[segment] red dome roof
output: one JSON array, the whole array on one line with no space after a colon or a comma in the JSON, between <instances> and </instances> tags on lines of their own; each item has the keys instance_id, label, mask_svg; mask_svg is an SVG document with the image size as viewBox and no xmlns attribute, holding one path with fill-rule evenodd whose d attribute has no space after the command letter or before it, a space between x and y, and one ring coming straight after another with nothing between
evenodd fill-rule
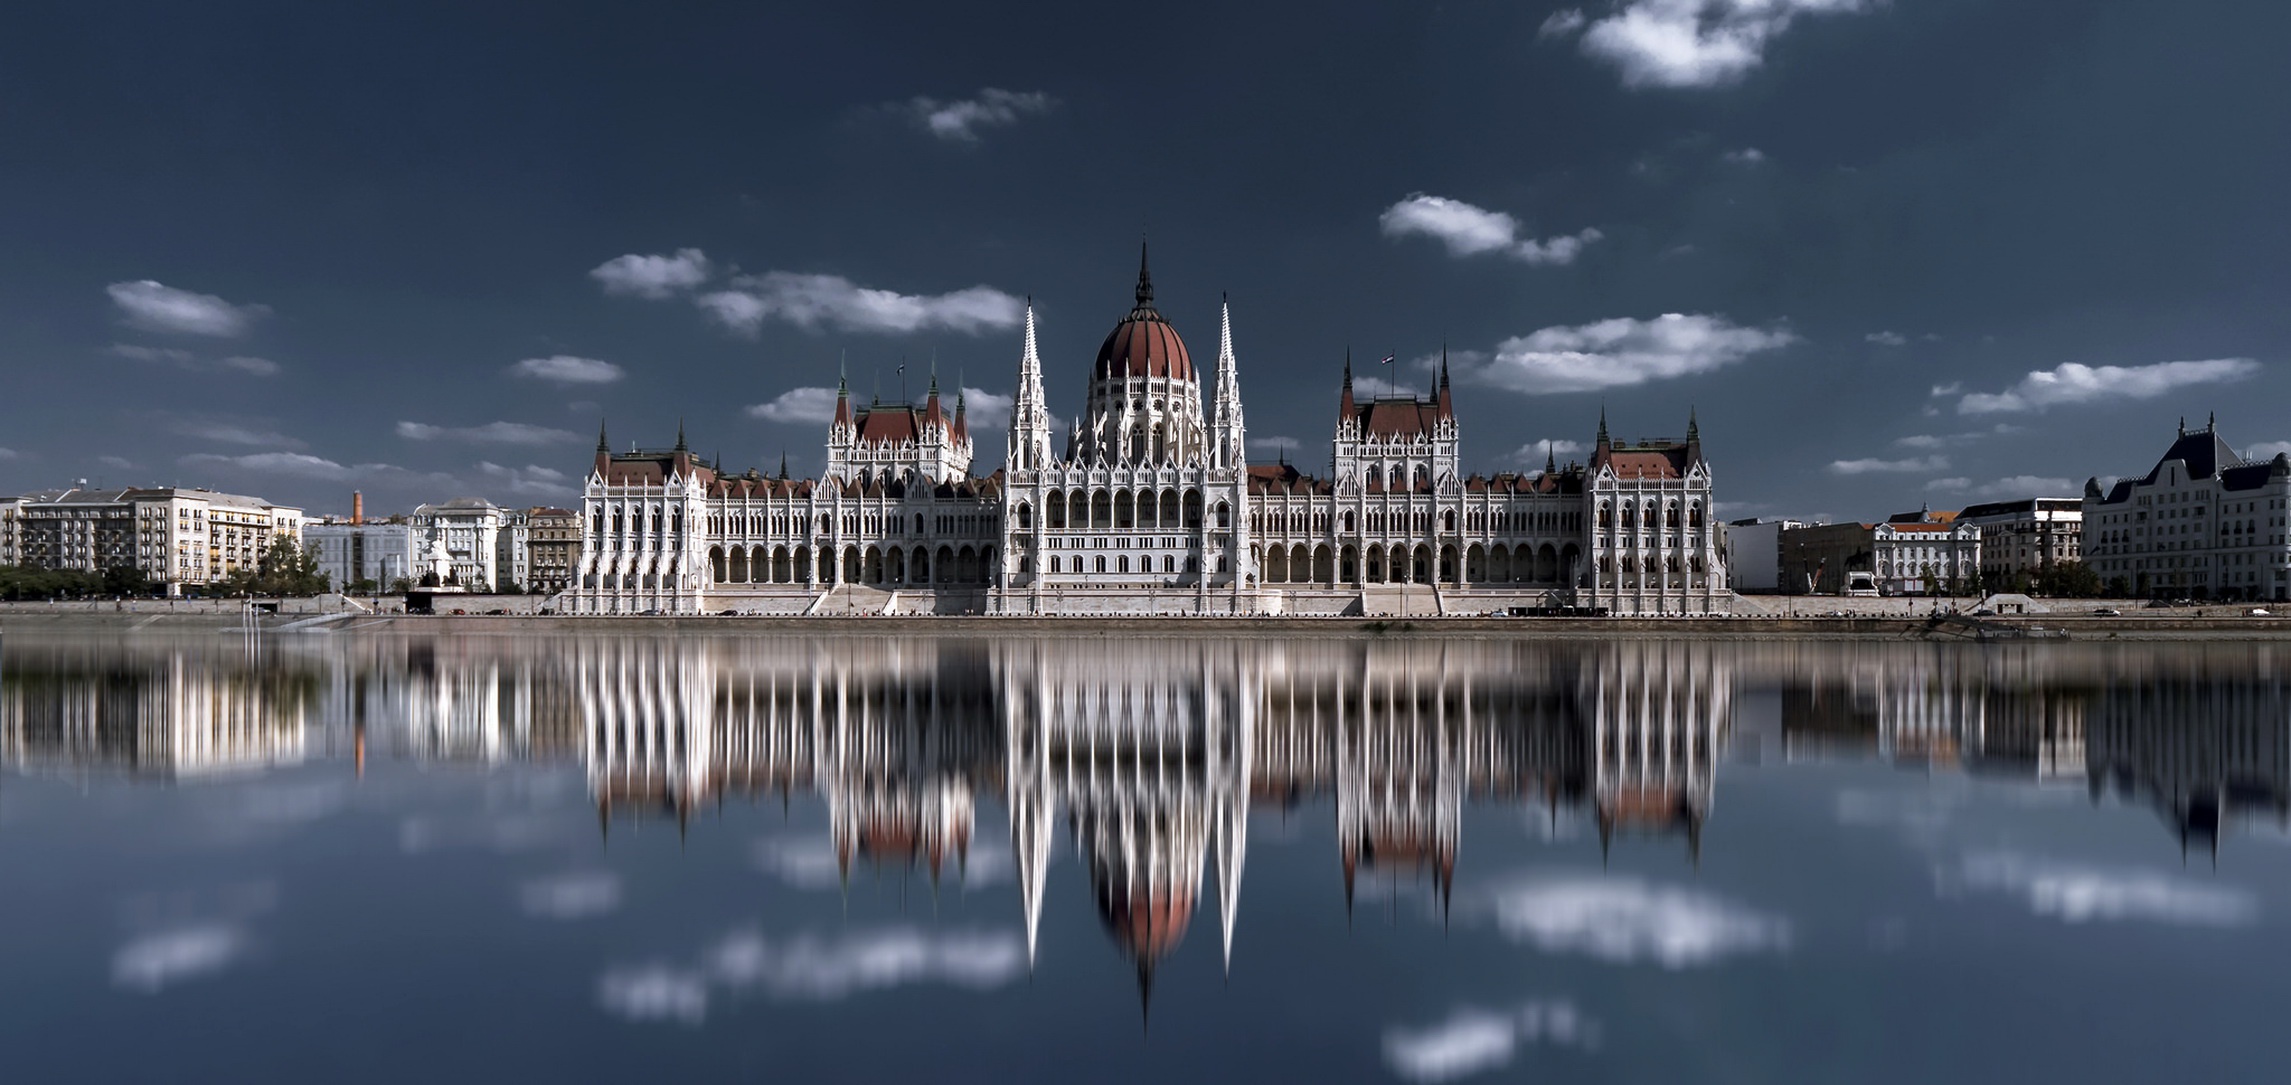
<instances>
[{"instance_id":1,"label":"red dome roof","mask_svg":"<svg viewBox=\"0 0 2291 1085\"><path fill-rule=\"evenodd\" d=\"M1141 265L1134 308L1110 333L1099 350L1092 372L1096 379L1122 379L1132 377L1150 377L1195 380L1187 348L1172 326L1154 309L1152 287L1144 253L1141 247Z\"/></svg>"}]
</instances>

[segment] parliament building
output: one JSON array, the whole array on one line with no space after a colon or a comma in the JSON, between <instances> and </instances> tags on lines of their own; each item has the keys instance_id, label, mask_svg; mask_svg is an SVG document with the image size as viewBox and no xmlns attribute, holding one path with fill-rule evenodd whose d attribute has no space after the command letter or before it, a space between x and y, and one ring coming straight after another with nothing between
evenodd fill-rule
<instances>
[{"instance_id":1,"label":"parliament building","mask_svg":"<svg viewBox=\"0 0 2291 1085\"><path fill-rule=\"evenodd\" d=\"M1229 306L1221 310L1214 383L1207 396L1185 341L1155 307L1153 283L1142 255L1133 306L1105 338L1090 368L1086 401L1055 449L1032 308L1027 309L1004 467L987 476L973 474L974 443L960 391L949 409L934 379L922 404L857 404L840 385L820 479L728 472L692 452L680 431L673 449L613 452L602 433L582 500L582 550L562 608L574 614L1414 615L1473 614L1524 606L1597 608L1619 615L1723 613L1731 597L1722 543L1713 531L1712 475L1691 417L1683 440L1611 441L1603 414L1588 464L1547 462L1540 472L1466 476L1446 361L1429 396L1358 397L1345 365L1326 477L1307 476L1286 463L1251 465Z\"/></svg>"}]
</instances>

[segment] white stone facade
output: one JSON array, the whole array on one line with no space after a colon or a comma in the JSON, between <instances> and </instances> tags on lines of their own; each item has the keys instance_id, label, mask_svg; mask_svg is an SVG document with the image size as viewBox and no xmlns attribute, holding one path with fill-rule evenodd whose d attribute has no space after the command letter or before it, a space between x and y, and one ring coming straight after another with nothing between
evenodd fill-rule
<instances>
[{"instance_id":1,"label":"white stone facade","mask_svg":"<svg viewBox=\"0 0 2291 1085\"><path fill-rule=\"evenodd\" d=\"M2285 523L2291 507L2291 456L2280 454L2265 462L2249 463L2218 437L2212 425L2193 431L2182 424L2176 441L2145 477L2121 479L2104 492L2096 479L2088 481L2082 503L2082 548L2086 562L2113 592L2130 595L2255 600L2291 600L2291 537Z\"/></svg>"}]
</instances>

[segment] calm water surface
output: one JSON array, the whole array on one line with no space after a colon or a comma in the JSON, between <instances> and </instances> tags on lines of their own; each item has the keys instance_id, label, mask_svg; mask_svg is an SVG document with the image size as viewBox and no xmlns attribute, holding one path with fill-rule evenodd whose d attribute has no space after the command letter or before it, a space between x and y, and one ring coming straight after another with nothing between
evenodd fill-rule
<instances>
[{"instance_id":1,"label":"calm water surface","mask_svg":"<svg viewBox=\"0 0 2291 1085\"><path fill-rule=\"evenodd\" d=\"M8 1081L800 1080L2005 1081L2276 1080L2291 949L2291 695L2278 646L1813 644L1599 641L337 636L35 638L17 632L0 649L0 1049Z\"/></svg>"}]
</instances>

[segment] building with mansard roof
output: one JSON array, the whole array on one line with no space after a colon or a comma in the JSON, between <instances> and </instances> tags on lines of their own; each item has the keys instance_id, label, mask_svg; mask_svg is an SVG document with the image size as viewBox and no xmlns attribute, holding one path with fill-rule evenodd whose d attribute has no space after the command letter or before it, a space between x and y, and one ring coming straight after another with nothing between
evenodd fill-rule
<instances>
[{"instance_id":1,"label":"building with mansard roof","mask_svg":"<svg viewBox=\"0 0 2291 1085\"><path fill-rule=\"evenodd\" d=\"M2083 560L2115 594L2278 601L2291 598L2291 531L2285 524L2291 513L2291 455L2279 454L2266 462L2248 462L2219 437L2212 422L2199 430L2187 428L2183 419L2174 442L2144 477L2120 479L2104 490L2096 477L2087 481L2081 505Z\"/></svg>"},{"instance_id":2,"label":"building with mansard roof","mask_svg":"<svg viewBox=\"0 0 2291 1085\"><path fill-rule=\"evenodd\" d=\"M1084 402L1055 446L1032 305L1027 306L1004 467L979 477L963 396L946 405L934 377L922 404L857 403L840 382L820 479L726 473L678 440L673 449L614 452L602 433L582 501L582 547L562 609L575 614L679 613L1113 615L1287 614L1464 615L1525 606L1596 608L1623 614L1723 613L1732 597L1711 510L1712 474L1692 417L1684 440L1611 441L1603 415L1591 462L1486 476L1464 473L1460 424L1444 355L1432 394L1360 398L1345 364L1325 477L1286 464L1250 464L1230 308L1223 306L1210 389L1183 338L1158 308L1143 253L1131 308L1105 337L1089 368Z\"/></svg>"}]
</instances>

